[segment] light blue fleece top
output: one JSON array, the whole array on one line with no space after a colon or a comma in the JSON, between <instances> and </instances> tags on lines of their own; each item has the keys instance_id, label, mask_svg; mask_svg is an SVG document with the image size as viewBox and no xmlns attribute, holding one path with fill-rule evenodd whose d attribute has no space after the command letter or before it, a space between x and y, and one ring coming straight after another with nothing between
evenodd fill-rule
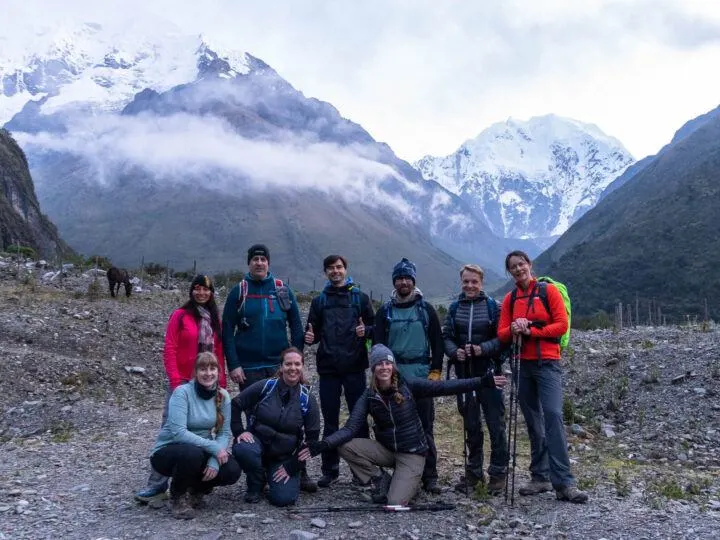
<instances>
[{"instance_id":1,"label":"light blue fleece top","mask_svg":"<svg viewBox=\"0 0 720 540\"><path fill-rule=\"evenodd\" d=\"M151 456L160 449L172 443L185 443L198 446L213 456L208 461L207 466L219 471L219 464L215 456L220 450L227 448L231 438L230 422L231 418L231 412L230 397L226 390L218 387L218 391L222 393L223 399L221 410L224 418L223 425L213 440L211 432L216 422L216 407L214 398L205 400L198 395L195 389L193 380L176 388L173 392L169 401L167 420L159 432L155 445L151 452Z\"/></svg>"}]
</instances>

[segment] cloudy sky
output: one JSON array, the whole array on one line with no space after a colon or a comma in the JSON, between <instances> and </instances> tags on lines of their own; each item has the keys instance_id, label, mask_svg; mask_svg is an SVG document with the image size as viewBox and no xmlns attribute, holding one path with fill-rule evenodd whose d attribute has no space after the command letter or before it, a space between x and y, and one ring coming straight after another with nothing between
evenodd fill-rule
<instances>
[{"instance_id":1,"label":"cloudy sky","mask_svg":"<svg viewBox=\"0 0 720 540\"><path fill-rule=\"evenodd\" d=\"M240 0L171 1L167 0L130 0L116 1L66 0L58 5L44 0L2 0L5 21L13 21L0 31L6 43L32 39L35 26L70 20L116 24L129 18L146 22L158 17L168 18L188 33L202 33L262 58L305 94L331 102L345 116L363 125L377 139L389 143L399 156L412 161L426 154L446 155L496 121L554 113L592 123L621 140L637 159L657 151L685 121L720 105L720 2L713 0L401 0L252 1Z\"/></svg>"}]
</instances>

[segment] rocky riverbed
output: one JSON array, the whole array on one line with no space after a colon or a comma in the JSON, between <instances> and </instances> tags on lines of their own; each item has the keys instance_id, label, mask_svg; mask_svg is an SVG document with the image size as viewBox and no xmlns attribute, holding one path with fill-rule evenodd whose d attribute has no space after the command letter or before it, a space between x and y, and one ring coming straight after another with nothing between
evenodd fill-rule
<instances>
[{"instance_id":1,"label":"rocky riverbed","mask_svg":"<svg viewBox=\"0 0 720 540\"><path fill-rule=\"evenodd\" d=\"M502 497L466 496L451 491L462 470L462 431L452 399L438 400L437 425L442 496L419 496L418 503L446 502L456 504L455 510L393 514L369 511L302 513L243 503L244 477L237 485L216 490L209 498L210 507L189 523L174 520L164 505L157 508L136 504L131 495L148 477L148 457L160 420L164 383L161 356L165 324L171 311L186 299L185 283L176 291L148 285L130 298L110 299L103 277L99 279L100 295L91 294L94 276L71 271L61 279L41 280L42 271L25 270L18 279L15 265L0 265L0 356L3 368L0 397L0 538L328 538L714 538L720 525L720 330L715 325L628 329L616 334L610 331L575 332L565 357L568 435L573 466L581 486L590 493L590 503L579 506L558 502L551 493L532 498L516 497L513 508ZM297 508L365 505L363 491L351 485L349 472L343 464L341 482L316 494L302 494ZM517 483L527 480L528 445L523 428L519 429ZM309 466L312 474L319 475L317 459ZM313 372L312 350L307 353L308 369Z\"/></svg>"}]
</instances>

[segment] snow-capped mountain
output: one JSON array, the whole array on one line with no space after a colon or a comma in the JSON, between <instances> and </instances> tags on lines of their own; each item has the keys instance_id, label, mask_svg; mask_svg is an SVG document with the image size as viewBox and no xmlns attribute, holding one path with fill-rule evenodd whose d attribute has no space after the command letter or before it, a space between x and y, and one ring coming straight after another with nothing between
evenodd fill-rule
<instances>
[{"instance_id":1,"label":"snow-capped mountain","mask_svg":"<svg viewBox=\"0 0 720 540\"><path fill-rule=\"evenodd\" d=\"M548 114L525 122L512 119L492 125L475 138L467 141L454 154L444 157L426 156L414 164L426 179L436 181L471 204L495 233L503 237L543 239L560 235L585 212L594 206L603 190L635 160L618 140L605 134L597 126Z\"/></svg>"},{"instance_id":2,"label":"snow-capped mountain","mask_svg":"<svg viewBox=\"0 0 720 540\"><path fill-rule=\"evenodd\" d=\"M398 158L386 144L376 142L361 126L343 117L331 104L303 95L262 60L201 36L187 37L169 28L143 32L134 27L111 31L92 23L60 30L31 52L22 51L0 58L0 123L12 131L28 155L40 200L68 242L82 252L106 254L127 265L135 261L140 250L156 260L195 258L200 245L213 248L201 256L213 269L237 267L238 245L264 239L289 258L295 282L307 285L329 246L346 250L362 283L388 283L377 271L398 253L414 258L433 278L425 287L436 293L455 290L457 260L475 261L497 271L509 246L488 229L467 203L435 182L426 182L410 164ZM210 216L198 201L204 201L214 209Z\"/></svg>"}]
</instances>

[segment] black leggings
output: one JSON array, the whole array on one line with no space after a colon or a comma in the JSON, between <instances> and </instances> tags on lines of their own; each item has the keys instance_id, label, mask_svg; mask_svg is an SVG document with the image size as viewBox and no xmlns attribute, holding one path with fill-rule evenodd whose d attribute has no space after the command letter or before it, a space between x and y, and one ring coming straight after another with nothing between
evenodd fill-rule
<instances>
[{"instance_id":1,"label":"black leggings","mask_svg":"<svg viewBox=\"0 0 720 540\"><path fill-rule=\"evenodd\" d=\"M216 486L234 484L240 478L241 468L231 455L225 464L221 465L217 475L211 480L207 482L202 481L204 470L211 455L198 446L185 443L172 443L156 451L151 457L151 463L153 468L164 476L172 477L171 492L172 496L179 496L190 490L202 492L207 492Z\"/></svg>"}]
</instances>

